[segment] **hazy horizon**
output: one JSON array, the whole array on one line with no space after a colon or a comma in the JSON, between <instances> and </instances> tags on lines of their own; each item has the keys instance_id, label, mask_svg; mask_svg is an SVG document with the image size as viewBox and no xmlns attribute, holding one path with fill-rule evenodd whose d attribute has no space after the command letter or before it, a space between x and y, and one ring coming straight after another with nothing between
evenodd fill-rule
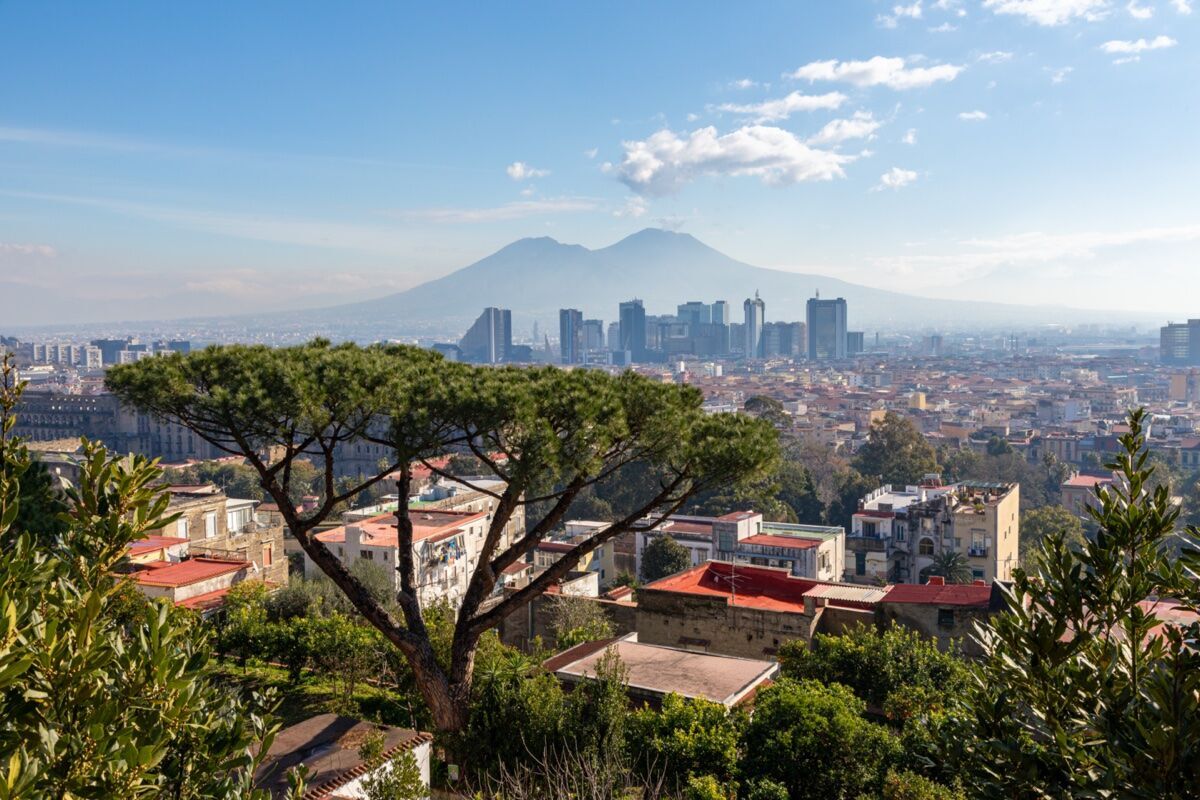
<instances>
[{"instance_id":1,"label":"hazy horizon","mask_svg":"<svg viewBox=\"0 0 1200 800\"><path fill-rule=\"evenodd\" d=\"M1148 312L1175 319L1198 315L1186 299L1200 292L1200 226L1197 87L1200 8L1185 0L922 0L898 3L865 1L795 7L695 9L683 3L597 8L526 3L451 13L439 8L267 4L219 9L130 2L62 11L43 4L0 5L0 64L22 79L0 85L0 285L5 323L12 327L120 319L163 319L313 308L383 296L452 273L521 238L544 236L598 250L648 226L682 231L739 261L765 268L816 274L922 297Z\"/></svg>"}]
</instances>

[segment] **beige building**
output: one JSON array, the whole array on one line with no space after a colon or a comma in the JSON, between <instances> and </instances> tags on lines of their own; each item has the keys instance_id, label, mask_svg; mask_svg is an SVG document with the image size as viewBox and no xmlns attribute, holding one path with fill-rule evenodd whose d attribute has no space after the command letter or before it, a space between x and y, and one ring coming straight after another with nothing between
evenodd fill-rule
<instances>
[{"instance_id":1,"label":"beige building","mask_svg":"<svg viewBox=\"0 0 1200 800\"><path fill-rule=\"evenodd\" d=\"M220 489L211 485L172 485L167 488L171 498L168 513L180 515L178 519L159 530L148 533L189 540L191 555L245 561L253 564L257 578L276 585L285 585L288 578L287 560L285 556L283 527L256 513L260 501L227 497Z\"/></svg>"}]
</instances>

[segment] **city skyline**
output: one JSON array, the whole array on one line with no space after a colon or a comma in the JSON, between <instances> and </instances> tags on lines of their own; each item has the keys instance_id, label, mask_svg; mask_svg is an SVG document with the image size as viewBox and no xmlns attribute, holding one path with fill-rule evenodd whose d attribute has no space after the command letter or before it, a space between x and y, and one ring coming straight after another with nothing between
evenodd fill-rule
<instances>
[{"instance_id":1,"label":"city skyline","mask_svg":"<svg viewBox=\"0 0 1200 800\"><path fill-rule=\"evenodd\" d=\"M1200 222L1192 189L1200 173L1189 147L1198 135L1194 86L1179 78L1200 68L1192 42L1200 19L1187 2L934 2L910 4L860 2L746 14L732 7L694 16L679 4L641 13L645 26L626 26L623 14L535 5L452 16L377 7L331 18L321 7L265 6L211 14L180 8L161 14L135 3L62 15L43 5L0 8L1 63L23 79L0 87L0 282L15 326L61 317L119 319L113 304L182 317L190 306L210 314L303 308L379 296L446 274L520 237L545 235L594 247L649 225L686 231L759 266L809 272L892 290L918 286L923 296L1045 302L1064 299L1084 309L1120 307L1184 318L1177 298L1200 288L1192 263ZM511 43L533 30L551 45L513 50ZM660 42L663 23L676 26L679 42ZM441 46L448 39L471 51L469 60Z\"/></svg>"}]
</instances>

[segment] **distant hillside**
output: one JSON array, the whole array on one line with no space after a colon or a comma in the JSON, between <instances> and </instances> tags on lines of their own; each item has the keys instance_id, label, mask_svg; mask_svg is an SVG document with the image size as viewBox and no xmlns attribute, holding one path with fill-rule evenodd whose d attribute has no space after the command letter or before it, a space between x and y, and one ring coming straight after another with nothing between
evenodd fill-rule
<instances>
[{"instance_id":1,"label":"distant hillside","mask_svg":"<svg viewBox=\"0 0 1200 800\"><path fill-rule=\"evenodd\" d=\"M766 303L766 320L804 320L806 300L819 291L822 297L844 297L848 302L851 329L1007 326L1094 321L1103 316L1112 322L1112 315L1063 307L1014 306L1000 303L930 300L854 284L832 277L759 268L734 260L686 234L646 228L602 250L564 244L548 237L522 239L463 269L403 292L368 301L316 310L306 316L323 320L352 319L359 323L386 322L444 328L448 334L464 329L488 305L513 309L515 329L524 333L534 320L556 327L559 308L580 307L586 316L614 321L620 301L641 297L649 314L672 314L678 304L691 300L731 302L733 321L741 320L741 302L758 290Z\"/></svg>"}]
</instances>

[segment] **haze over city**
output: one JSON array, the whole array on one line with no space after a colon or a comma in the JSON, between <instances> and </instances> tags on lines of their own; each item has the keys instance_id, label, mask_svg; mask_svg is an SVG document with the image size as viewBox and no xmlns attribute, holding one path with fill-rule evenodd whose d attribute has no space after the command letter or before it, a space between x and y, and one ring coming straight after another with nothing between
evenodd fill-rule
<instances>
[{"instance_id":1,"label":"haze over city","mask_svg":"<svg viewBox=\"0 0 1200 800\"><path fill-rule=\"evenodd\" d=\"M1101 0L930 0L909 3L857 2L743 5L527 3L462 7L275 3L193 6L144 3L0 5L0 194L0 293L8 326L254 313L372 299L446 275L524 237L546 236L597 250L648 226L684 232L739 261L924 297L1070 306L1183 319L1200 283L1195 265L1200 233L1197 84L1200 13L1189 0L1126 3Z\"/></svg>"}]
</instances>

